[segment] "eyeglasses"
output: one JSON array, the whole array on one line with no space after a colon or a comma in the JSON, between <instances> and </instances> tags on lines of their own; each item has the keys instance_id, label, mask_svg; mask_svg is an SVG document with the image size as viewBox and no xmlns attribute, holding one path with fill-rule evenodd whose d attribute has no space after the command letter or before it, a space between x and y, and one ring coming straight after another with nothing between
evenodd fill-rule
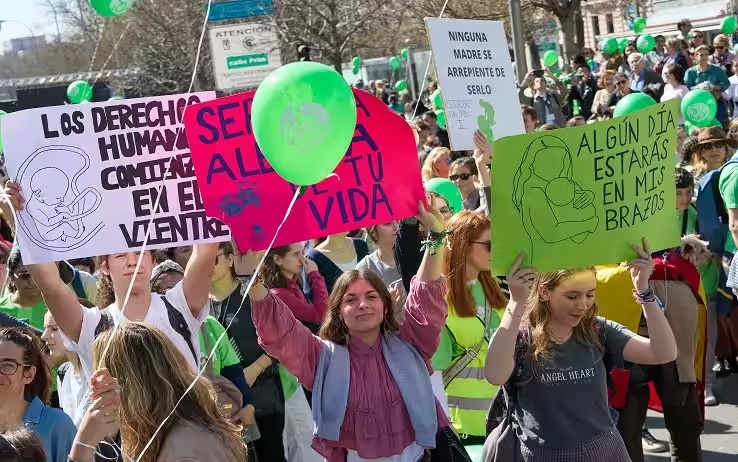
<instances>
[{"instance_id":1,"label":"eyeglasses","mask_svg":"<svg viewBox=\"0 0 738 462\"><path fill-rule=\"evenodd\" d=\"M721 149L723 149L726 145L724 141L713 141L715 142L705 143L700 145L700 148L704 150Z\"/></svg>"},{"instance_id":2,"label":"eyeglasses","mask_svg":"<svg viewBox=\"0 0 738 462\"><path fill-rule=\"evenodd\" d=\"M20 367L32 367L26 364L20 363L14 360L7 359L0 362L0 375L10 376L15 374Z\"/></svg>"},{"instance_id":3,"label":"eyeglasses","mask_svg":"<svg viewBox=\"0 0 738 462\"><path fill-rule=\"evenodd\" d=\"M628 83L628 81L626 80L620 80L616 83L619 85L624 85Z\"/></svg>"},{"instance_id":4,"label":"eyeglasses","mask_svg":"<svg viewBox=\"0 0 738 462\"><path fill-rule=\"evenodd\" d=\"M460 174L453 174L448 177L452 181L462 180L465 181L472 177L473 175L469 173L464 173Z\"/></svg>"},{"instance_id":5,"label":"eyeglasses","mask_svg":"<svg viewBox=\"0 0 738 462\"><path fill-rule=\"evenodd\" d=\"M471 243L476 244L482 245L482 246L486 247L487 251L490 252L491 252L491 241L471 241Z\"/></svg>"},{"instance_id":6,"label":"eyeglasses","mask_svg":"<svg viewBox=\"0 0 738 462\"><path fill-rule=\"evenodd\" d=\"M31 278L31 276L29 272L27 271L20 271L12 274L17 279L23 280L27 280Z\"/></svg>"}]
</instances>

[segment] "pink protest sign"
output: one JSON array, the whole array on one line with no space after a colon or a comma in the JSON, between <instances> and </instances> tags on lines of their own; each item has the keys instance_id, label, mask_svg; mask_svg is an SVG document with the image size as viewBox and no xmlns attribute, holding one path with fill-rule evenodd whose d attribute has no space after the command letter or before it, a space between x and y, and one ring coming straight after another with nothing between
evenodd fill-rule
<instances>
[{"instance_id":1,"label":"pink protest sign","mask_svg":"<svg viewBox=\"0 0 738 462\"><path fill-rule=\"evenodd\" d=\"M286 245L410 217L416 215L418 201L425 200L412 128L380 100L366 92L354 90L357 106L357 123L352 144L332 176L307 189L298 199L277 238L275 246ZM297 188L274 173L257 145L251 129L251 108L254 92L248 92L192 106L186 113L184 122L193 163L206 213L226 223L241 250L262 250L267 248L284 216Z\"/></svg>"}]
</instances>

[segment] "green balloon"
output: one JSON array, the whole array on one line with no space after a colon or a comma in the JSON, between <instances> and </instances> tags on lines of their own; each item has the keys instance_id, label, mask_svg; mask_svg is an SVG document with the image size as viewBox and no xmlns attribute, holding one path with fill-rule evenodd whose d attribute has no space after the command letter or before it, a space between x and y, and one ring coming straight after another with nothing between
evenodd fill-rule
<instances>
[{"instance_id":1,"label":"green balloon","mask_svg":"<svg viewBox=\"0 0 738 462\"><path fill-rule=\"evenodd\" d=\"M656 47L656 42L653 36L649 34L645 34L647 35L642 35L638 37L636 44L637 48L639 52L644 54L652 51Z\"/></svg>"},{"instance_id":2,"label":"green balloon","mask_svg":"<svg viewBox=\"0 0 738 462\"><path fill-rule=\"evenodd\" d=\"M407 82L404 80L398 80L395 84L394 88L398 91L403 91L407 89Z\"/></svg>"},{"instance_id":3,"label":"green balloon","mask_svg":"<svg viewBox=\"0 0 738 462\"><path fill-rule=\"evenodd\" d=\"M436 89L431 95L431 99L432 103L436 110L437 109L442 109L443 107L443 103L440 89Z\"/></svg>"},{"instance_id":4,"label":"green balloon","mask_svg":"<svg viewBox=\"0 0 738 462\"><path fill-rule=\"evenodd\" d=\"M352 65L355 67L361 67L362 61L360 57L358 56L354 56L352 59Z\"/></svg>"},{"instance_id":5,"label":"green balloon","mask_svg":"<svg viewBox=\"0 0 738 462\"><path fill-rule=\"evenodd\" d=\"M409 50L408 48L404 48L400 51L400 55L402 59L403 60L408 60L409 58Z\"/></svg>"},{"instance_id":6,"label":"green balloon","mask_svg":"<svg viewBox=\"0 0 738 462\"><path fill-rule=\"evenodd\" d=\"M625 49L630 41L627 38L623 37L624 38L617 39L617 48L620 53L624 53Z\"/></svg>"},{"instance_id":7,"label":"green balloon","mask_svg":"<svg viewBox=\"0 0 738 462\"><path fill-rule=\"evenodd\" d=\"M713 96L709 91L702 89L696 89L688 92L683 98L681 102L681 111L686 121L697 127L705 127L710 126L716 115L717 111L717 102Z\"/></svg>"},{"instance_id":8,"label":"green balloon","mask_svg":"<svg viewBox=\"0 0 738 462\"><path fill-rule=\"evenodd\" d=\"M132 7L136 0L88 0L92 9L102 16L107 17L114 17L122 15Z\"/></svg>"},{"instance_id":9,"label":"green balloon","mask_svg":"<svg viewBox=\"0 0 738 462\"><path fill-rule=\"evenodd\" d=\"M389 58L388 64L391 71L397 71L401 66L401 62L399 58L393 56L393 57Z\"/></svg>"},{"instance_id":10,"label":"green balloon","mask_svg":"<svg viewBox=\"0 0 738 462\"><path fill-rule=\"evenodd\" d=\"M738 28L738 21L735 16L728 16L723 19L721 23L721 32L728 35L733 34Z\"/></svg>"},{"instance_id":11,"label":"green balloon","mask_svg":"<svg viewBox=\"0 0 738 462\"><path fill-rule=\"evenodd\" d=\"M656 104L656 101L648 95L643 93L630 93L621 99L616 105L613 115L615 117L625 116L629 114L649 107Z\"/></svg>"},{"instance_id":12,"label":"green balloon","mask_svg":"<svg viewBox=\"0 0 738 462\"><path fill-rule=\"evenodd\" d=\"M609 55L613 54L618 51L618 43L616 39L612 38L608 38L602 42L602 52Z\"/></svg>"},{"instance_id":13,"label":"green balloon","mask_svg":"<svg viewBox=\"0 0 738 462\"><path fill-rule=\"evenodd\" d=\"M355 66L352 68L352 72L354 75L358 75L360 71L360 66Z\"/></svg>"},{"instance_id":14,"label":"green balloon","mask_svg":"<svg viewBox=\"0 0 738 462\"><path fill-rule=\"evenodd\" d=\"M277 69L267 76L258 88L254 97L251 112L254 136L261 151L273 169L285 180L299 186L308 186L320 182L332 172L340 162L351 144L356 126L357 113L355 99L351 89L341 75L331 68L320 63L304 61L291 63Z\"/></svg>"},{"instance_id":15,"label":"green balloon","mask_svg":"<svg viewBox=\"0 0 738 462\"><path fill-rule=\"evenodd\" d=\"M434 111L437 119L437 124L442 128L446 128L446 124L445 113L443 109L437 109L439 110Z\"/></svg>"},{"instance_id":16,"label":"green balloon","mask_svg":"<svg viewBox=\"0 0 738 462\"><path fill-rule=\"evenodd\" d=\"M424 187L427 192L433 193L443 198L447 203L452 215L458 213L463 210L463 200L459 189L454 183L447 179L443 178L434 178L424 182Z\"/></svg>"},{"instance_id":17,"label":"green balloon","mask_svg":"<svg viewBox=\"0 0 738 462\"><path fill-rule=\"evenodd\" d=\"M641 33L646 29L647 23L646 19L642 17L637 17L633 22L633 30L636 34L640 34Z\"/></svg>"},{"instance_id":18,"label":"green balloon","mask_svg":"<svg viewBox=\"0 0 738 462\"><path fill-rule=\"evenodd\" d=\"M544 65L547 67L551 67L557 64L559 59L559 58L558 54L554 51L553 50L549 50L545 52L544 57Z\"/></svg>"},{"instance_id":19,"label":"green balloon","mask_svg":"<svg viewBox=\"0 0 738 462\"><path fill-rule=\"evenodd\" d=\"M1 129L0 132L0 153L4 152L3 143L2 145L2 140ZM0 127L1 125L1 120L3 116L7 115L8 114L4 111L0 110Z\"/></svg>"},{"instance_id":20,"label":"green balloon","mask_svg":"<svg viewBox=\"0 0 738 462\"><path fill-rule=\"evenodd\" d=\"M587 64L590 69L590 70L594 70L595 64L594 60L590 58L591 59L587 59Z\"/></svg>"},{"instance_id":21,"label":"green balloon","mask_svg":"<svg viewBox=\"0 0 738 462\"><path fill-rule=\"evenodd\" d=\"M90 101L93 93L91 85L87 82L82 80L78 80L71 83L67 88L66 93L68 98L70 102L74 104L78 104L85 100Z\"/></svg>"}]
</instances>

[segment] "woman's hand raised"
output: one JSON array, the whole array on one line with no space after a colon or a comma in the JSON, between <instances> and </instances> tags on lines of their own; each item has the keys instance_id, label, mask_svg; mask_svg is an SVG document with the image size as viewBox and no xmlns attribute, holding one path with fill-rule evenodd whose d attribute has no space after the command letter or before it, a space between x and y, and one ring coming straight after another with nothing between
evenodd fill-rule
<instances>
[{"instance_id":1,"label":"woman's hand raised","mask_svg":"<svg viewBox=\"0 0 738 462\"><path fill-rule=\"evenodd\" d=\"M515 302L521 306L525 306L526 303L537 276L537 269L530 267L520 267L525 258L525 253L520 253L507 276L507 282L510 293L511 300Z\"/></svg>"},{"instance_id":2,"label":"woman's hand raised","mask_svg":"<svg viewBox=\"0 0 738 462\"><path fill-rule=\"evenodd\" d=\"M113 436L117 433L119 426L120 390L117 379L113 378L105 368L95 372L90 379L90 396L93 401L92 405L88 408L82 421L75 439L85 445L96 446L107 437Z\"/></svg>"},{"instance_id":3,"label":"woman's hand raised","mask_svg":"<svg viewBox=\"0 0 738 462\"><path fill-rule=\"evenodd\" d=\"M445 221L443 216L437 208L434 194L429 194L429 206L427 210L423 202L418 202L419 212L417 218L427 231L428 230L439 233L445 230Z\"/></svg>"},{"instance_id":4,"label":"woman's hand raised","mask_svg":"<svg viewBox=\"0 0 738 462\"><path fill-rule=\"evenodd\" d=\"M655 264L651 256L650 248L647 240L643 237L642 242L642 248L634 244L632 247L639 257L624 264L624 265L630 272L635 290L640 294L645 293L649 288L649 283L650 277L653 272Z\"/></svg>"}]
</instances>

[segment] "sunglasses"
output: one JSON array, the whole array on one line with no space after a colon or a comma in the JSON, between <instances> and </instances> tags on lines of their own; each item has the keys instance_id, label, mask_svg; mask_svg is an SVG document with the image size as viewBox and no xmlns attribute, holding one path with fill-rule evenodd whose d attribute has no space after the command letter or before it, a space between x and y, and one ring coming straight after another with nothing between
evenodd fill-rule
<instances>
[{"instance_id":1,"label":"sunglasses","mask_svg":"<svg viewBox=\"0 0 738 462\"><path fill-rule=\"evenodd\" d=\"M700 145L701 149L705 150L720 149L724 148L727 144L723 141L713 141L715 142L705 143Z\"/></svg>"},{"instance_id":2,"label":"sunglasses","mask_svg":"<svg viewBox=\"0 0 738 462\"><path fill-rule=\"evenodd\" d=\"M13 273L13 276L17 279L23 280L27 280L31 278L31 276L29 272L25 271L21 271L19 272Z\"/></svg>"},{"instance_id":3,"label":"sunglasses","mask_svg":"<svg viewBox=\"0 0 738 462\"><path fill-rule=\"evenodd\" d=\"M461 174L453 174L448 177L452 181L462 180L465 181L472 177L473 175L469 173L465 173Z\"/></svg>"},{"instance_id":4,"label":"sunglasses","mask_svg":"<svg viewBox=\"0 0 738 462\"><path fill-rule=\"evenodd\" d=\"M490 252L491 252L491 241L471 241L471 243L476 244L482 245L482 246L486 247L487 251Z\"/></svg>"},{"instance_id":5,"label":"sunglasses","mask_svg":"<svg viewBox=\"0 0 738 462\"><path fill-rule=\"evenodd\" d=\"M628 83L628 81L626 80L620 80L616 83L619 85L624 85Z\"/></svg>"}]
</instances>

